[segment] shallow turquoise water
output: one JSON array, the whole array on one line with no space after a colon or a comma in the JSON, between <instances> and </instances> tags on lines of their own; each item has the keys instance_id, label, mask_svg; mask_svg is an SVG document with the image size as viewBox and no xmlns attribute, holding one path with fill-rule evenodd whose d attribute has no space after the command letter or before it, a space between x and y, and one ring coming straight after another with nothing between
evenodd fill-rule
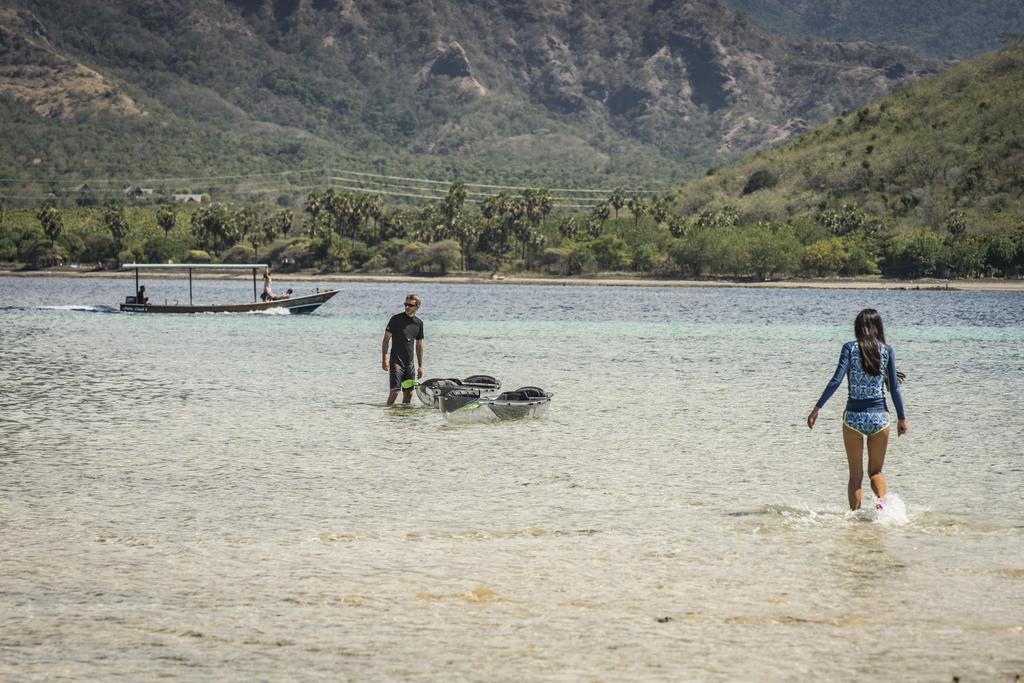
<instances>
[{"instance_id":1,"label":"shallow turquoise water","mask_svg":"<svg viewBox=\"0 0 1024 683\"><path fill-rule=\"evenodd\" d=\"M7 678L200 676L221 678L727 680L851 679L884 671L889 678L946 680L953 675L994 680L1024 672L1024 461L1024 294L1000 293L349 284L316 315L136 316L112 312L131 285L122 280L0 278L0 675ZM858 309L881 309L906 382L910 434L891 443L885 474L908 510L904 520L845 513L845 461L839 436L842 390L826 407L813 433L802 422L827 380ZM452 426L428 409L385 409L386 375L378 368L382 327L410 290L423 296L428 376L497 375L506 388L536 384L556 394L545 420ZM197 299L229 301L251 284L197 282ZM153 300L183 296L178 282L147 282ZM327 283L286 283L300 292Z\"/></svg>"}]
</instances>

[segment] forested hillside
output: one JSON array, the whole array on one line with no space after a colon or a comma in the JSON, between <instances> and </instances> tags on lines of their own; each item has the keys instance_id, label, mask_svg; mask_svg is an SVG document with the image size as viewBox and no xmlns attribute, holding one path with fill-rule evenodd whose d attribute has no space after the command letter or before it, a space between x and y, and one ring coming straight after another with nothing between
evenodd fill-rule
<instances>
[{"instance_id":1,"label":"forested hillside","mask_svg":"<svg viewBox=\"0 0 1024 683\"><path fill-rule=\"evenodd\" d=\"M978 57L841 117L774 150L760 151L671 193L634 192L621 187L604 196L538 188L499 188L458 182L421 191L437 198L419 209L386 204L379 194L328 189L309 191L296 208L246 202L174 208L151 206L62 209L53 205L10 211L0 204L0 260L37 268L71 261L109 268L127 260L252 262L263 258L283 270L443 273L456 269L569 274L623 270L658 276L769 278L783 276L861 275L971 277L993 275L1016 277L1024 270L1024 124L1024 50L1022 46Z\"/></svg>"},{"instance_id":2,"label":"forested hillside","mask_svg":"<svg viewBox=\"0 0 1024 683\"><path fill-rule=\"evenodd\" d=\"M681 192L687 213L729 204L751 219L782 220L813 214L824 208L855 204L868 214L896 227L942 229L951 212L962 214L972 231L989 232L1021 221L1024 214L1024 58L1024 46L1017 46L962 62L937 75L838 118L778 148L755 153L696 182L690 183Z\"/></svg>"},{"instance_id":3,"label":"forested hillside","mask_svg":"<svg viewBox=\"0 0 1024 683\"><path fill-rule=\"evenodd\" d=\"M657 0L517 0L456 3L331 0L152 0L143 4L126 0L5 0L0 9L0 175L33 182L6 192L11 198L52 194L91 178L186 177L318 167L326 162L358 169L535 184L674 184L755 148L776 143L842 111L857 108L898 85L914 81L940 66L905 49L777 37L714 0L686 3Z\"/></svg>"}]
</instances>

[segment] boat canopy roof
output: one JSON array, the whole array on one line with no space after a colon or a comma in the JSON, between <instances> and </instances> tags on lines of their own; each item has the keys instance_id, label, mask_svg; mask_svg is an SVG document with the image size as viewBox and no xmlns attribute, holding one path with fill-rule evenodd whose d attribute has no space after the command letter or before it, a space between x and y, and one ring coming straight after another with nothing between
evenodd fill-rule
<instances>
[{"instance_id":1,"label":"boat canopy roof","mask_svg":"<svg viewBox=\"0 0 1024 683\"><path fill-rule=\"evenodd\" d=\"M195 269L226 270L257 269L266 268L267 264L262 263L250 264L220 264L198 263L176 263L172 264L154 263L129 263L121 265L120 270L155 270L159 269L168 270L184 270Z\"/></svg>"}]
</instances>

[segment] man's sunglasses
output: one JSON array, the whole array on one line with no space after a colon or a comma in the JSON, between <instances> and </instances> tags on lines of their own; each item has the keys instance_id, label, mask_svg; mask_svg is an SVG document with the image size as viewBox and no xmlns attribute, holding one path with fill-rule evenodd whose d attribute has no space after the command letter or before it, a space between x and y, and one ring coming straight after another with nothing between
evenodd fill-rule
<instances>
[{"instance_id":1,"label":"man's sunglasses","mask_svg":"<svg viewBox=\"0 0 1024 683\"><path fill-rule=\"evenodd\" d=\"M411 303L407 302L403 305L406 307L417 307L417 304L415 303Z\"/></svg>"}]
</instances>

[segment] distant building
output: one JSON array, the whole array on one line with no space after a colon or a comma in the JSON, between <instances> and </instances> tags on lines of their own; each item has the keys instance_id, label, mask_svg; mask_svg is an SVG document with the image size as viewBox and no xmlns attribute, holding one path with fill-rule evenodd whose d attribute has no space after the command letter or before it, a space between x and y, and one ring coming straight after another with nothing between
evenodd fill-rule
<instances>
[{"instance_id":1,"label":"distant building","mask_svg":"<svg viewBox=\"0 0 1024 683\"><path fill-rule=\"evenodd\" d=\"M202 194L187 194L175 193L173 195L173 199L178 202L191 203L202 203Z\"/></svg>"},{"instance_id":2,"label":"distant building","mask_svg":"<svg viewBox=\"0 0 1024 683\"><path fill-rule=\"evenodd\" d=\"M136 185L128 187L124 191L124 193L127 197L132 198L153 195L156 191L152 188L144 188Z\"/></svg>"}]
</instances>

